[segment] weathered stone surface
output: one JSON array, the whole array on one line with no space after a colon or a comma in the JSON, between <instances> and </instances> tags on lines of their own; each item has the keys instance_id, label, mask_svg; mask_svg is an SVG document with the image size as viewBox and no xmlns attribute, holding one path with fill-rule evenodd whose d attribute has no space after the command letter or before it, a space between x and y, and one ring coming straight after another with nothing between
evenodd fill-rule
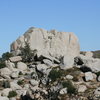
<instances>
[{"instance_id":1,"label":"weathered stone surface","mask_svg":"<svg viewBox=\"0 0 100 100\"><path fill-rule=\"evenodd\" d=\"M71 75L67 75L66 78L71 80L72 78L73 80L73 76Z\"/></svg>"},{"instance_id":2,"label":"weathered stone surface","mask_svg":"<svg viewBox=\"0 0 100 100\"><path fill-rule=\"evenodd\" d=\"M3 68L1 69L0 70L1 75L0 73L0 75L4 76L7 75L9 76L11 73L11 71L7 68Z\"/></svg>"},{"instance_id":3,"label":"weathered stone surface","mask_svg":"<svg viewBox=\"0 0 100 100\"><path fill-rule=\"evenodd\" d=\"M22 87L18 85L18 84L14 82L10 82L10 85L13 90L18 90L22 89Z\"/></svg>"},{"instance_id":4,"label":"weathered stone surface","mask_svg":"<svg viewBox=\"0 0 100 100\"><path fill-rule=\"evenodd\" d=\"M37 65L37 70L45 74L47 73L47 70L48 66L44 64L41 64Z\"/></svg>"},{"instance_id":5,"label":"weathered stone surface","mask_svg":"<svg viewBox=\"0 0 100 100\"><path fill-rule=\"evenodd\" d=\"M39 82L36 80L30 80L30 84L33 86L38 86Z\"/></svg>"},{"instance_id":6,"label":"weathered stone surface","mask_svg":"<svg viewBox=\"0 0 100 100\"><path fill-rule=\"evenodd\" d=\"M22 71L28 70L27 69L27 65L26 64L22 62L18 62L17 64L17 68Z\"/></svg>"},{"instance_id":7,"label":"weathered stone surface","mask_svg":"<svg viewBox=\"0 0 100 100\"><path fill-rule=\"evenodd\" d=\"M62 68L60 69L66 69L64 70L72 68L74 64L74 56L73 56L69 54L64 56L63 61L60 67Z\"/></svg>"},{"instance_id":8,"label":"weathered stone surface","mask_svg":"<svg viewBox=\"0 0 100 100\"><path fill-rule=\"evenodd\" d=\"M53 65L52 61L48 60L49 59L44 59L43 61L46 65L50 66L54 66Z\"/></svg>"},{"instance_id":9,"label":"weathered stone surface","mask_svg":"<svg viewBox=\"0 0 100 100\"><path fill-rule=\"evenodd\" d=\"M79 85L78 92L85 92L87 89L88 88L84 85Z\"/></svg>"},{"instance_id":10,"label":"weathered stone surface","mask_svg":"<svg viewBox=\"0 0 100 100\"><path fill-rule=\"evenodd\" d=\"M93 74L91 72L87 72L86 71L85 76L86 81L89 81L93 80Z\"/></svg>"},{"instance_id":11,"label":"weathered stone surface","mask_svg":"<svg viewBox=\"0 0 100 100\"><path fill-rule=\"evenodd\" d=\"M94 72L99 72L100 70L100 59L96 58L95 60L94 58L82 55L80 55L80 58L83 60L84 64L85 65L90 68L92 68L90 69Z\"/></svg>"},{"instance_id":12,"label":"weathered stone surface","mask_svg":"<svg viewBox=\"0 0 100 100\"><path fill-rule=\"evenodd\" d=\"M99 87L95 90L94 94L96 95L99 95L100 97L100 87Z\"/></svg>"},{"instance_id":13,"label":"weathered stone surface","mask_svg":"<svg viewBox=\"0 0 100 100\"><path fill-rule=\"evenodd\" d=\"M8 88L4 89L1 93L2 96L6 96L6 98L11 90L12 92L12 89L11 88ZM1 99L0 98L0 100L1 100Z\"/></svg>"},{"instance_id":14,"label":"weathered stone surface","mask_svg":"<svg viewBox=\"0 0 100 100\"><path fill-rule=\"evenodd\" d=\"M61 89L59 93L62 95L67 94L67 88L62 88L64 89Z\"/></svg>"},{"instance_id":15,"label":"weathered stone surface","mask_svg":"<svg viewBox=\"0 0 100 100\"><path fill-rule=\"evenodd\" d=\"M15 57L11 57L9 58L11 62L17 62L22 60L21 56L13 56Z\"/></svg>"},{"instance_id":16,"label":"weathered stone surface","mask_svg":"<svg viewBox=\"0 0 100 100\"><path fill-rule=\"evenodd\" d=\"M0 96L0 100L9 100L9 98Z\"/></svg>"},{"instance_id":17,"label":"weathered stone surface","mask_svg":"<svg viewBox=\"0 0 100 100\"><path fill-rule=\"evenodd\" d=\"M14 71L13 73L12 71L11 77L14 78L18 78L19 74L19 71Z\"/></svg>"},{"instance_id":18,"label":"weathered stone surface","mask_svg":"<svg viewBox=\"0 0 100 100\"><path fill-rule=\"evenodd\" d=\"M33 50L37 49L35 50L37 50L37 54L40 55L48 55L48 56L60 58L62 55L62 57L66 55L66 56L69 56L68 59L69 57L69 60L71 55L72 59L71 57L72 61L74 57L78 56L80 51L80 47L79 45L78 38L71 32L59 32L55 30L48 31L43 29L37 28L32 28L34 27L30 28L27 32L26 31L24 35L19 38L14 42L12 43L11 47L11 51L15 51L16 52L18 51L20 47L24 47L25 46L25 42L29 43L30 44L30 48ZM69 63L66 66L70 63L66 62ZM71 63L70 65L72 65Z\"/></svg>"}]
</instances>

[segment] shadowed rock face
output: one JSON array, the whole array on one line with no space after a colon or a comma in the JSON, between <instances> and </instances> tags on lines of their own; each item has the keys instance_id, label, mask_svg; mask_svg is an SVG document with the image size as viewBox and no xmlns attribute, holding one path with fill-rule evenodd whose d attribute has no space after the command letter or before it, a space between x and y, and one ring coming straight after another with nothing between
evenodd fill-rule
<instances>
[{"instance_id":1,"label":"shadowed rock face","mask_svg":"<svg viewBox=\"0 0 100 100\"><path fill-rule=\"evenodd\" d=\"M80 48L78 40L76 36L71 32L59 32L55 30L48 31L43 29L37 28L31 27L33 28L31 28L27 31L26 31L24 35L20 37L14 42L11 45L11 51L15 51L16 52L18 51L20 47L24 47L25 46L25 42L28 42L30 45L30 47L32 50L37 49L38 53L38 55L49 55L53 57L57 57L58 58L65 55L70 55L74 57L78 55L80 50Z\"/></svg>"}]
</instances>

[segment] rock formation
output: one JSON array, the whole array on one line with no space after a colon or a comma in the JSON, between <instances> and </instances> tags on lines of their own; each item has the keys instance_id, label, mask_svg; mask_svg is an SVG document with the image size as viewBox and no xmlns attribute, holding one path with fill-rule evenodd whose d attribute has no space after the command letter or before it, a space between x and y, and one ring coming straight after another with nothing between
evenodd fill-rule
<instances>
[{"instance_id":1,"label":"rock formation","mask_svg":"<svg viewBox=\"0 0 100 100\"><path fill-rule=\"evenodd\" d=\"M59 32L55 30L48 31L43 29L37 28L31 27L33 28L31 28L27 31L26 31L24 35L20 37L14 42L11 45L11 51L16 55L20 52L20 48L24 47L25 46L25 42L27 42L30 46L31 50L37 50L37 55L40 56L44 56L49 57L47 56L54 57L60 59L62 56L64 59L63 61L65 70L66 68L70 68L73 64L74 62L74 58L79 55L80 49L78 38L73 34L75 33L69 32Z\"/></svg>"},{"instance_id":2,"label":"rock formation","mask_svg":"<svg viewBox=\"0 0 100 100\"><path fill-rule=\"evenodd\" d=\"M73 33L69 32L58 32L54 30L50 31L47 31L43 29L35 28L30 28L23 36L19 37L16 41L11 44L11 53L4 53L4 55L0 60L0 100L100 100L100 60L98 54L98 52L81 52L81 55L80 52L79 43L77 38ZM26 41L28 44L29 48L26 48Z\"/></svg>"}]
</instances>

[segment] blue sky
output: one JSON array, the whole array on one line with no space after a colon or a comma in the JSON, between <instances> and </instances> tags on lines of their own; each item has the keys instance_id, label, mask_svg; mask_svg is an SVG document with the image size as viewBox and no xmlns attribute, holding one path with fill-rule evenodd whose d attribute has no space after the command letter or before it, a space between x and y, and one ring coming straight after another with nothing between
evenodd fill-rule
<instances>
[{"instance_id":1,"label":"blue sky","mask_svg":"<svg viewBox=\"0 0 100 100\"><path fill-rule=\"evenodd\" d=\"M0 55L4 52L9 51L10 49L10 44L26 31L28 28L33 26L36 27L43 28L48 30L53 29L55 29L59 31L74 32L78 37L80 42L81 48L81 50L87 51L94 50L100 50L100 7L100 0L0 0Z\"/></svg>"}]
</instances>

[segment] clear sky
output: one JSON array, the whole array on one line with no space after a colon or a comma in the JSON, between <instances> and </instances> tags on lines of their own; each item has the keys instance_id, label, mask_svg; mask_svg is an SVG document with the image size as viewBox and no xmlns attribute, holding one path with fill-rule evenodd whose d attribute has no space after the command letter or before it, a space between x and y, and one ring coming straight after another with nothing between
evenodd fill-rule
<instances>
[{"instance_id":1,"label":"clear sky","mask_svg":"<svg viewBox=\"0 0 100 100\"><path fill-rule=\"evenodd\" d=\"M0 0L0 55L4 52L9 51L10 49L10 44L26 31L28 28L34 26L34 27L43 28L48 30L53 29L55 29L59 31L74 32L78 37L80 42L81 48L81 50L89 51L92 50L100 50L100 0Z\"/></svg>"}]
</instances>

